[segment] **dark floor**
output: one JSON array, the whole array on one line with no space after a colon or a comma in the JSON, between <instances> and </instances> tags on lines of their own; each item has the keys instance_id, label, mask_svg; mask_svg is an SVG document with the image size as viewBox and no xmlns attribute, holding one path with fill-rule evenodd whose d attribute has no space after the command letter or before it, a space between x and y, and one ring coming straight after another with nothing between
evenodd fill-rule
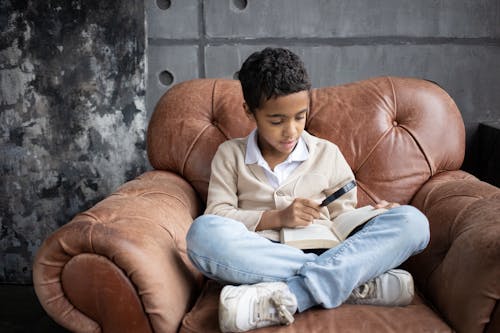
<instances>
[{"instance_id":1,"label":"dark floor","mask_svg":"<svg viewBox=\"0 0 500 333\"><path fill-rule=\"evenodd\" d=\"M0 284L0 332L5 333L65 333L69 332L55 323L45 312L38 301L33 288L31 285L14 285Z\"/></svg>"}]
</instances>

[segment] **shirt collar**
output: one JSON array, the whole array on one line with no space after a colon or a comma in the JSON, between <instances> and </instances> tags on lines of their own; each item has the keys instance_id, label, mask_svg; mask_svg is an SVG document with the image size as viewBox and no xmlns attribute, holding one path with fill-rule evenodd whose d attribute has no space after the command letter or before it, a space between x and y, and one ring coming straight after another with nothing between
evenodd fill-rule
<instances>
[{"instance_id":1,"label":"shirt collar","mask_svg":"<svg viewBox=\"0 0 500 333\"><path fill-rule=\"evenodd\" d=\"M245 159L245 164L256 164L263 166L268 164L264 159L260 150L257 143L257 129L255 129L247 136L247 143ZM285 162L301 162L307 160L309 156L308 148L301 134L296 146Z\"/></svg>"}]
</instances>

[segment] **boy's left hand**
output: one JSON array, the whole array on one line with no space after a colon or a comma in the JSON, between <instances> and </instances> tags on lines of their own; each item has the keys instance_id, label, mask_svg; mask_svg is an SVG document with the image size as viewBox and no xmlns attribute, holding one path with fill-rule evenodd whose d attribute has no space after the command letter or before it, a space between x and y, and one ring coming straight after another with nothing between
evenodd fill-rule
<instances>
[{"instance_id":1,"label":"boy's left hand","mask_svg":"<svg viewBox=\"0 0 500 333\"><path fill-rule=\"evenodd\" d=\"M398 203L392 202L388 202L385 200L383 200L379 202L373 207L376 209L382 208L389 209L394 208L400 206L400 204Z\"/></svg>"}]
</instances>

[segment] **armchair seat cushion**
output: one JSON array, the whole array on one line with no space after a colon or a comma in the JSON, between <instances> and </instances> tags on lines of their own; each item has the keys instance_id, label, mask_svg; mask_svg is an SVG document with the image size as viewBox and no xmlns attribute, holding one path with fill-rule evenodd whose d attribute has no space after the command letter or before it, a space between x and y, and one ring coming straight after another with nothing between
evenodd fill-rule
<instances>
[{"instance_id":1,"label":"armchair seat cushion","mask_svg":"<svg viewBox=\"0 0 500 333\"><path fill-rule=\"evenodd\" d=\"M361 305L353 305L345 304L338 308L332 309L315 308L295 315L295 322L289 326L273 326L256 330L256 332L279 332L284 331L288 333L295 332L321 333L326 332L365 332L369 333L384 332L454 332L451 328L432 310L420 296L416 295L412 303L405 307L384 307ZM214 281L208 280L201 294L192 310L184 317L180 331L182 333L193 333L197 332L204 333L220 332L218 322L218 306L219 296L222 286Z\"/></svg>"}]
</instances>

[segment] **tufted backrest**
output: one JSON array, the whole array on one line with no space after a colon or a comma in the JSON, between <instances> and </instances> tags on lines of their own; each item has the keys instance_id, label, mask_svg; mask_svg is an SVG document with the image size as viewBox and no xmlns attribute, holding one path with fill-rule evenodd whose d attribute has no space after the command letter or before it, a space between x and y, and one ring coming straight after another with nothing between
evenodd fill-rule
<instances>
[{"instance_id":1,"label":"tufted backrest","mask_svg":"<svg viewBox=\"0 0 500 333\"><path fill-rule=\"evenodd\" d=\"M408 204L416 192L430 177L442 171L459 169L463 161L465 146L465 133L463 121L455 103L445 91L435 84L424 80L409 78L379 77L344 85L312 89L310 112L305 130L314 135L329 140L338 145L355 174L358 182L358 197L361 205L375 202L381 199ZM235 80L213 79L198 79L177 84L163 95L156 107L149 124L147 139L148 155L152 166L156 169L172 171L184 177L198 192L202 199L206 200L210 171L210 164L219 144L228 139L246 136L256 125L244 114L242 93L239 82Z\"/></svg>"}]
</instances>

